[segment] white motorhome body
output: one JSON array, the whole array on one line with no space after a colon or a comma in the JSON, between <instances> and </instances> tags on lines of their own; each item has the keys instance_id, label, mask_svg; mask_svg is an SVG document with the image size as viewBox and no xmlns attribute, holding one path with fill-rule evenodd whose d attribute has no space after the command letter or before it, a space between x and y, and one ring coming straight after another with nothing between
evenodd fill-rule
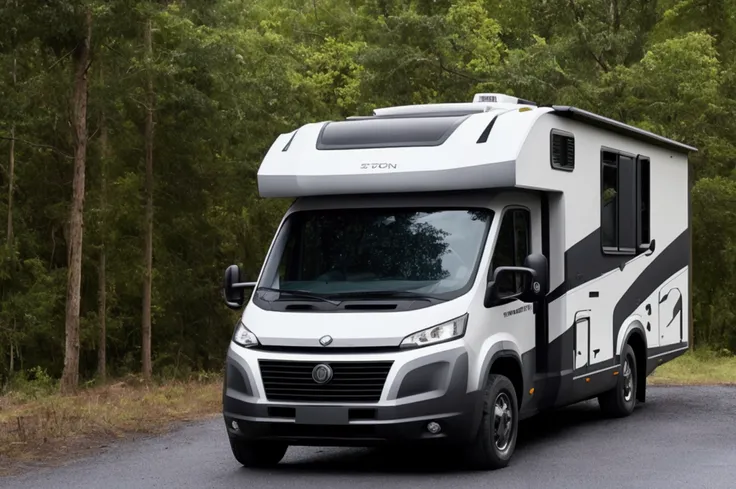
<instances>
[{"instance_id":1,"label":"white motorhome body","mask_svg":"<svg viewBox=\"0 0 736 489\"><path fill-rule=\"evenodd\" d=\"M691 321L688 153L696 148L572 107L541 107L503 95L479 94L472 103L395 107L376 110L372 116L309 124L277 138L259 167L258 183L261 196L295 198L277 230L257 283L241 283L237 265L226 271L225 294L230 308L244 305L244 287L256 287L246 306L228 351L223 412L235 457L246 465L278 463L288 445L356 445L437 439L466 445L469 457L485 467L503 467L513 454L518 420L547 409L598 397L604 412L619 416L631 413L637 400L645 401L646 376L660 364L686 352Z\"/></svg>"}]
</instances>

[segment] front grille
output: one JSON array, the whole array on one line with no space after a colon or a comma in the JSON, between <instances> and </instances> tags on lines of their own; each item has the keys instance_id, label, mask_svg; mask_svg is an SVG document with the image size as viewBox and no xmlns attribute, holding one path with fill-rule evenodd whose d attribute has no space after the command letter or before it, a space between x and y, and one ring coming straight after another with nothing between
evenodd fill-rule
<instances>
[{"instance_id":1,"label":"front grille","mask_svg":"<svg viewBox=\"0 0 736 489\"><path fill-rule=\"evenodd\" d=\"M370 403L379 401L392 361L375 362L312 362L269 360L260 360L259 364L267 399L272 401L311 402L363 402ZM322 384L316 383L312 377L312 368L321 363L329 365L333 371L333 377L328 383Z\"/></svg>"}]
</instances>

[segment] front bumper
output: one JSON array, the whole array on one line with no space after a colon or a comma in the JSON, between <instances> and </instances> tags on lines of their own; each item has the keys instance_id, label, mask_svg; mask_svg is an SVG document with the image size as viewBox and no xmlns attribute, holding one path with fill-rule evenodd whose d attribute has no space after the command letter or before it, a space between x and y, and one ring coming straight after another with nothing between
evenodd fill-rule
<instances>
[{"instance_id":1,"label":"front bumper","mask_svg":"<svg viewBox=\"0 0 736 489\"><path fill-rule=\"evenodd\" d=\"M337 446L363 446L433 440L457 442L470 441L477 432L482 412L482 396L480 391L467 392L469 359L461 340L447 344L413 350L376 354L285 354L246 349L233 345L228 352L223 399L223 414L229 436L254 440L280 440L292 445ZM347 361L355 363L388 361L392 363L379 397L375 402L322 402L274 400L274 390L269 391L261 375L259 360L274 360L325 363ZM439 433L430 433L427 426L432 420L441 426Z\"/></svg>"}]
</instances>

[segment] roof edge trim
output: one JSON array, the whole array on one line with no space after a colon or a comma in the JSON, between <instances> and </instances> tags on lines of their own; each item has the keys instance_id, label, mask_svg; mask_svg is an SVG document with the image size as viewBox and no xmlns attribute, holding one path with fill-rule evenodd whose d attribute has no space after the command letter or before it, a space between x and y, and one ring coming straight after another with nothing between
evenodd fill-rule
<instances>
[{"instance_id":1,"label":"roof edge trim","mask_svg":"<svg viewBox=\"0 0 736 489\"><path fill-rule=\"evenodd\" d=\"M569 118L610 130L614 132L657 145L675 150L682 153L697 152L697 148L664 137L656 134L585 110L570 106L551 105L554 115Z\"/></svg>"}]
</instances>

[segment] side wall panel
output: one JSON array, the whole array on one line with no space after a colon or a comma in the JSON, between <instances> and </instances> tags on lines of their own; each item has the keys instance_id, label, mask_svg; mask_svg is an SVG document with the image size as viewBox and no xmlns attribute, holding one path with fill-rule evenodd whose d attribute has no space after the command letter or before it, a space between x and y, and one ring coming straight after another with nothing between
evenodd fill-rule
<instances>
[{"instance_id":1,"label":"side wall panel","mask_svg":"<svg viewBox=\"0 0 736 489\"><path fill-rule=\"evenodd\" d=\"M561 190L564 194L564 220L550 212L550 229L563 229L565 247L564 258L558 250L550 250L550 269L554 269L556 262L564 264L564 281L550 292L550 316L549 335L550 351L562 356L560 364L563 377L570 371L570 381L613 368L618 364L624 336L635 326L646 335L649 357L687 346L690 291L687 276L689 259L688 168L686 155L553 115L549 114L540 118L531 131L517 161L517 185L524 188ZM650 192L651 236L656 243L654 252L634 256L604 254L601 245L601 148L607 148L650 158ZM575 169L571 173L554 169L550 165L550 131L559 128L575 136ZM590 314L588 363L577 370L574 365L576 355L554 345L568 345L567 335L573 338L575 316L584 313ZM564 403L580 395L579 389L563 382L557 404ZM677 335L673 332L676 325L663 326L663 320L676 322ZM682 340L678 318L682 318ZM610 378L601 383L608 388Z\"/></svg>"}]
</instances>

